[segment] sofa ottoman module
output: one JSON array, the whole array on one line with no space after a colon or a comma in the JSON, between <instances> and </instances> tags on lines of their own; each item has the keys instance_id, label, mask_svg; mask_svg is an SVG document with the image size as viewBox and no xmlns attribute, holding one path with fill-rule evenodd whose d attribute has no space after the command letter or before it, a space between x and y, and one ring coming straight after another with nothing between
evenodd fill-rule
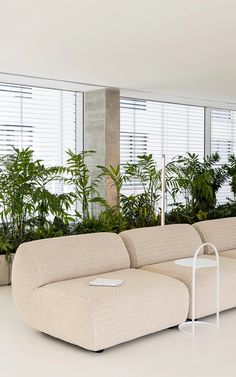
<instances>
[{"instance_id":1,"label":"sofa ottoman module","mask_svg":"<svg viewBox=\"0 0 236 377\"><path fill-rule=\"evenodd\" d=\"M192 257L198 248L202 243L200 236L193 226L185 224L177 224L175 225L169 225L162 227L155 227L135 229L126 231L120 234L124 241L130 254L131 266L155 273L166 275L177 279L183 283L188 287L190 298L189 305L188 318L192 319L192 268L175 264L176 259ZM196 318L200 318L215 313L216 307L216 303L215 268L205 268L196 270ZM225 310L236 306L236 261L228 258L220 257L220 310ZM206 255L201 255L201 258L214 258L214 256Z\"/></svg>"},{"instance_id":2,"label":"sofa ottoman module","mask_svg":"<svg viewBox=\"0 0 236 377\"><path fill-rule=\"evenodd\" d=\"M17 307L26 321L34 328L55 337L90 350L98 351L129 340L170 327L178 325L186 319L189 301L188 291L184 284L177 280L170 277L130 268L130 261L128 253L122 240L118 235L110 233L93 234L63 237L30 242L21 245L17 251L13 267L13 295ZM125 282L119 287L90 286L89 282L97 278L121 279Z\"/></svg>"},{"instance_id":3,"label":"sofa ottoman module","mask_svg":"<svg viewBox=\"0 0 236 377\"><path fill-rule=\"evenodd\" d=\"M208 220L200 222L193 224L194 228L200 233L201 238L204 243L209 242L213 243L217 248L221 256L228 257L236 259L236 217L232 217L230 218L225 218L213 220ZM211 253L213 250L206 248L206 253Z\"/></svg>"}]
</instances>

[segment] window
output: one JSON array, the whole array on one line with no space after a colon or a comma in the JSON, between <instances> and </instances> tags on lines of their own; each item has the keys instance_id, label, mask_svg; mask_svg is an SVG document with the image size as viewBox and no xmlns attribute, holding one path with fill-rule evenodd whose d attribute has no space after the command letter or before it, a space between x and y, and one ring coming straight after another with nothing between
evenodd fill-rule
<instances>
[{"instance_id":1,"label":"window","mask_svg":"<svg viewBox=\"0 0 236 377\"><path fill-rule=\"evenodd\" d=\"M236 153L236 113L235 111L216 109L211 109L211 153L218 152L221 158L220 164L227 163L230 155ZM231 188L227 182L219 191L217 199L221 203L227 202L227 198L232 198Z\"/></svg>"},{"instance_id":2,"label":"window","mask_svg":"<svg viewBox=\"0 0 236 377\"><path fill-rule=\"evenodd\" d=\"M127 162L135 162L138 154L148 154L152 153L155 160L161 167L161 155L166 153L167 161L178 155L182 155L188 152L195 153L203 157L204 155L204 107L189 106L128 98L121 98L121 135L120 139L121 147L121 164ZM125 186L124 190L131 190L131 188ZM135 185L133 185L132 192L135 192Z\"/></svg>"},{"instance_id":3,"label":"window","mask_svg":"<svg viewBox=\"0 0 236 377\"><path fill-rule=\"evenodd\" d=\"M121 146L122 150L121 161L120 160L121 165L124 165L127 161L131 163L131 162L135 164L137 155L140 155L147 154L148 140L147 134L146 133L136 132L131 132L121 131Z\"/></svg>"},{"instance_id":4,"label":"window","mask_svg":"<svg viewBox=\"0 0 236 377\"><path fill-rule=\"evenodd\" d=\"M64 165L66 160L66 150L70 149L75 151L80 149L80 144L81 139L79 134L81 129L82 99L81 93L69 91L49 89L28 86L0 84L0 155L4 155L8 153L12 150L11 145L20 148L31 147L34 151L34 155L35 159L42 159L46 166L59 165ZM53 192L61 192L65 189L59 184L51 188Z\"/></svg>"}]
</instances>

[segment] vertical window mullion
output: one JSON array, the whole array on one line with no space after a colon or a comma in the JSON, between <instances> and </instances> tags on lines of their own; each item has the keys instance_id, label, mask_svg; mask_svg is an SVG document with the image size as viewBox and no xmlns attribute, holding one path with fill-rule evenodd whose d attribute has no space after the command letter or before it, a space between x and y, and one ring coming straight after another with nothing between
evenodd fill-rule
<instances>
[{"instance_id":1,"label":"vertical window mullion","mask_svg":"<svg viewBox=\"0 0 236 377\"><path fill-rule=\"evenodd\" d=\"M211 109L207 107L204 110L204 157L210 156L212 152L211 151L212 146L211 145Z\"/></svg>"}]
</instances>

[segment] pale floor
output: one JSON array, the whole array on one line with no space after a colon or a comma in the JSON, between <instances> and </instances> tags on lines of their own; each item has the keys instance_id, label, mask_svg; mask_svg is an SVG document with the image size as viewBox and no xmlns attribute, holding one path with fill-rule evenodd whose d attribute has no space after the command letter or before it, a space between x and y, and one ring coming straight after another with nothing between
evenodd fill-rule
<instances>
[{"instance_id":1,"label":"pale floor","mask_svg":"<svg viewBox=\"0 0 236 377\"><path fill-rule=\"evenodd\" d=\"M7 377L88 377L199 377L236 377L236 309L221 313L221 324L220 329L208 328L200 329L195 338L182 334L176 329L170 329L135 340L106 350L101 354L92 353L42 334L33 330L24 323L14 307L10 287L0 287L0 377Z\"/></svg>"}]
</instances>

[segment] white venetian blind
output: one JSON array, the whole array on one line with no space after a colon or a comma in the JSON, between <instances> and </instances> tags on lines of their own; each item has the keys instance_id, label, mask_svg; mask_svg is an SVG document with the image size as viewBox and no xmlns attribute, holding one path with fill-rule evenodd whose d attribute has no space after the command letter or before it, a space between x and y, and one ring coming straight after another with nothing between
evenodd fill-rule
<instances>
[{"instance_id":1,"label":"white venetian blind","mask_svg":"<svg viewBox=\"0 0 236 377\"><path fill-rule=\"evenodd\" d=\"M82 111L82 97L80 93L69 91L49 89L17 85L0 84L0 155L4 155L12 151L12 146L19 148L31 147L34 151L34 158L42 159L46 166L61 165L65 165L66 155L66 150L71 149L75 151L78 146L78 129L82 126L75 121L81 118L77 115ZM59 184L52 188L54 192L62 192L64 188Z\"/></svg>"},{"instance_id":2,"label":"white venetian blind","mask_svg":"<svg viewBox=\"0 0 236 377\"><path fill-rule=\"evenodd\" d=\"M202 159L204 155L204 108L200 107L174 104L128 98L121 98L121 134L120 139L121 165L127 162L135 162L138 154L152 154L159 166L161 166L161 155L166 153L167 161L178 155L182 155L187 152L199 154ZM135 185L133 185L132 191L135 192ZM126 190L131 190L131 187L125 187Z\"/></svg>"},{"instance_id":3,"label":"white venetian blind","mask_svg":"<svg viewBox=\"0 0 236 377\"><path fill-rule=\"evenodd\" d=\"M228 162L229 155L236 153L236 112L234 111L218 109L211 109L211 153L218 152L221 158L220 165ZM219 191L217 198L220 203L225 203L227 200L227 198L232 198L231 188L227 182Z\"/></svg>"}]
</instances>

